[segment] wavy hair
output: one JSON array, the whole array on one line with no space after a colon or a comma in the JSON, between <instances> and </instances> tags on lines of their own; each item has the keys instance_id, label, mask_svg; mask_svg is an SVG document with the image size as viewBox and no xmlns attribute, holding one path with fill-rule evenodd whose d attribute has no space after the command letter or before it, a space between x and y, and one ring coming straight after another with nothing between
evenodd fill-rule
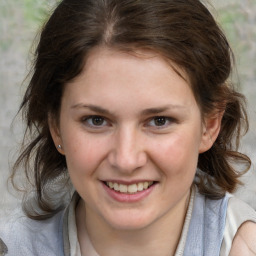
<instances>
[{"instance_id":1,"label":"wavy hair","mask_svg":"<svg viewBox=\"0 0 256 256\"><path fill-rule=\"evenodd\" d=\"M134 51L138 49L146 49L156 52L181 67L188 75L193 93L204 117L218 111L224 112L219 136L210 150L199 155L197 177L196 181L200 192L211 198L220 198L227 192L233 192L239 183L240 172L236 171L235 165L242 162L246 171L250 165L250 158L237 151L242 133L248 129L248 124L243 95L237 92L228 79L232 70L233 56L232 52L225 36L207 8L198 0L62 0L43 26L35 53L34 63L31 71L32 75L20 108L23 114L27 127L21 152L13 168L13 178L20 166L24 168L26 176L32 183L35 190L33 194L34 202L31 206L24 202L24 210L30 218L42 219L52 216L63 207L63 202L59 198L61 189L48 189L61 180L64 185L69 179L65 158L56 149L49 131L48 120L50 115L58 124L60 109L60 104L65 84L80 74L86 62L87 57L90 51L97 46L103 46L122 51Z\"/></svg>"}]
</instances>

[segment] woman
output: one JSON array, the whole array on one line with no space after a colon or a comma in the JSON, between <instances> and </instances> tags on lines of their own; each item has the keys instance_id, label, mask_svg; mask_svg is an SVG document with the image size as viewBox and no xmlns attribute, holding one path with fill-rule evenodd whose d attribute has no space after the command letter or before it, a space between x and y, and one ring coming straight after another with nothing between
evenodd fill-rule
<instances>
[{"instance_id":1,"label":"woman","mask_svg":"<svg viewBox=\"0 0 256 256\"><path fill-rule=\"evenodd\" d=\"M62 0L43 28L37 49L32 76L21 106L28 127L23 151L16 163L14 171L23 163L27 178L33 185L32 199L27 198L23 205L28 218L20 218L16 221L8 221L0 231L0 236L8 248L10 255L158 255L256 255L256 214L249 206L228 194L237 188L240 174L234 169L234 164L242 163L246 171L250 166L250 159L237 151L242 130L247 128L247 119L243 104L243 96L235 91L228 79L231 71L232 55L228 42L206 7L199 0ZM72 186L75 190L72 200L66 204L62 198L73 191ZM69 188L69 178L72 184Z\"/></svg>"}]
</instances>

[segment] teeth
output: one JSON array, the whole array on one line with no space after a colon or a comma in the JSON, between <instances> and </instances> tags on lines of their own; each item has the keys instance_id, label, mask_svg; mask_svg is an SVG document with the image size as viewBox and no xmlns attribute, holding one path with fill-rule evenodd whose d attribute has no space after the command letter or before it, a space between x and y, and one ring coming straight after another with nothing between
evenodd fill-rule
<instances>
[{"instance_id":1,"label":"teeth","mask_svg":"<svg viewBox=\"0 0 256 256\"><path fill-rule=\"evenodd\" d=\"M128 192L131 193L136 193L138 191L137 188L137 184L131 184L133 185L129 185L128 188Z\"/></svg>"},{"instance_id":2,"label":"teeth","mask_svg":"<svg viewBox=\"0 0 256 256\"><path fill-rule=\"evenodd\" d=\"M114 183L114 189L115 191L119 191L119 185L116 183Z\"/></svg>"},{"instance_id":3,"label":"teeth","mask_svg":"<svg viewBox=\"0 0 256 256\"><path fill-rule=\"evenodd\" d=\"M120 192L125 193L127 193L128 189L129 190L129 186L127 189L127 185L121 184L120 183L119 188ZM131 191L129 191L129 192L130 192Z\"/></svg>"},{"instance_id":4,"label":"teeth","mask_svg":"<svg viewBox=\"0 0 256 256\"><path fill-rule=\"evenodd\" d=\"M108 185L110 188L114 188L114 184L111 182L109 182Z\"/></svg>"},{"instance_id":5,"label":"teeth","mask_svg":"<svg viewBox=\"0 0 256 256\"><path fill-rule=\"evenodd\" d=\"M144 188L143 183L138 183L137 187L138 191L143 191Z\"/></svg>"},{"instance_id":6,"label":"teeth","mask_svg":"<svg viewBox=\"0 0 256 256\"><path fill-rule=\"evenodd\" d=\"M111 182L106 182L107 186L116 191L123 193L133 194L144 190L149 188L153 183L153 181L149 181L151 182L142 182L135 184L128 185L115 183Z\"/></svg>"},{"instance_id":7,"label":"teeth","mask_svg":"<svg viewBox=\"0 0 256 256\"><path fill-rule=\"evenodd\" d=\"M148 188L149 184L148 182L144 182L143 184L143 188L146 189Z\"/></svg>"}]
</instances>

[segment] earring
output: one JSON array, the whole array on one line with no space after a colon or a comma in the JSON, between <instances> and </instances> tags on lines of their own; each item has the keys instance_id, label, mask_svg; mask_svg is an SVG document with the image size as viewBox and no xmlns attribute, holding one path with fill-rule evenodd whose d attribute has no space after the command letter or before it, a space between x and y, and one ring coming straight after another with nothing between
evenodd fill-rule
<instances>
[{"instance_id":1,"label":"earring","mask_svg":"<svg viewBox=\"0 0 256 256\"><path fill-rule=\"evenodd\" d=\"M62 147L59 143L58 148L58 149L62 149Z\"/></svg>"}]
</instances>

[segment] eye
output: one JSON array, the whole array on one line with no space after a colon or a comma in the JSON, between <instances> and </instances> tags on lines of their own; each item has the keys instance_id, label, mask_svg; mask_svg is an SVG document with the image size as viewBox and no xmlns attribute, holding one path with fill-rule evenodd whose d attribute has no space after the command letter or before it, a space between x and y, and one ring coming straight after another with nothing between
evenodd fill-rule
<instances>
[{"instance_id":1,"label":"eye","mask_svg":"<svg viewBox=\"0 0 256 256\"><path fill-rule=\"evenodd\" d=\"M166 117L155 117L153 120L154 124L157 126L162 126L166 124L168 120L167 119Z\"/></svg>"},{"instance_id":2,"label":"eye","mask_svg":"<svg viewBox=\"0 0 256 256\"><path fill-rule=\"evenodd\" d=\"M90 116L83 118L83 124L84 122L87 126L92 127L103 127L108 125L108 123L105 119L104 117L100 116Z\"/></svg>"},{"instance_id":3,"label":"eye","mask_svg":"<svg viewBox=\"0 0 256 256\"><path fill-rule=\"evenodd\" d=\"M171 118L163 116L158 116L156 117L155 117L148 122L148 126L153 127L159 128L163 128L169 126L174 120Z\"/></svg>"}]
</instances>

